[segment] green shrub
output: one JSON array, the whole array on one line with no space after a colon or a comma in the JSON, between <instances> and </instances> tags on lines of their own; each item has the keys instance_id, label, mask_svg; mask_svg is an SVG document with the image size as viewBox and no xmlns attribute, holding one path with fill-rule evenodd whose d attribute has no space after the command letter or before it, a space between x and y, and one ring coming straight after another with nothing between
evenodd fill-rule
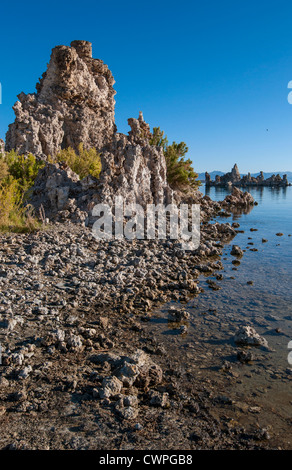
<instances>
[{"instance_id":1,"label":"green shrub","mask_svg":"<svg viewBox=\"0 0 292 470\"><path fill-rule=\"evenodd\" d=\"M26 156L22 155L18 155L15 150L0 156L0 231L23 232L28 232L41 228L41 223L35 215L32 207L27 202L29 191L32 186L39 171L45 164L43 161L38 160L31 154ZM53 163L62 162L66 163L81 179L89 175L98 178L101 170L101 162L100 157L95 148L84 150L83 144L80 144L77 153L71 148L61 150L55 158L49 157L49 161Z\"/></svg>"},{"instance_id":2,"label":"green shrub","mask_svg":"<svg viewBox=\"0 0 292 470\"><path fill-rule=\"evenodd\" d=\"M81 143L78 148L78 152L76 152L70 147L66 149L61 150L55 157L49 157L49 161L53 163L60 162L64 162L82 179L87 176L91 175L98 178L102 168L101 163L100 157L95 148L92 148L88 150L85 150L83 144Z\"/></svg>"},{"instance_id":3,"label":"green shrub","mask_svg":"<svg viewBox=\"0 0 292 470\"><path fill-rule=\"evenodd\" d=\"M8 166L5 160L3 160L5 159L0 157L0 182L8 176L9 172Z\"/></svg>"},{"instance_id":4,"label":"green shrub","mask_svg":"<svg viewBox=\"0 0 292 470\"><path fill-rule=\"evenodd\" d=\"M33 185L35 179L40 168L44 166L43 162L38 160L31 154L27 156L19 155L14 151L6 153L0 157L0 231L25 232L29 232L38 229L41 224L34 215L33 209L30 205L24 204L29 194L29 190Z\"/></svg>"},{"instance_id":5,"label":"green shrub","mask_svg":"<svg viewBox=\"0 0 292 470\"><path fill-rule=\"evenodd\" d=\"M167 169L167 179L170 186L174 189L179 189L186 192L189 189L196 189L200 186L201 182L197 180L198 174L194 171L192 162L190 159L186 159L186 153L188 152L188 148L184 142L177 143L173 142L170 146L166 137L159 127L153 129L152 139L150 141L151 145L162 147L165 156Z\"/></svg>"},{"instance_id":6,"label":"green shrub","mask_svg":"<svg viewBox=\"0 0 292 470\"><path fill-rule=\"evenodd\" d=\"M19 188L26 192L34 183L36 177L40 168L44 167L44 162L36 159L32 154L26 156L22 155L18 155L15 151L11 151L5 155L5 161L8 167L9 174L17 181Z\"/></svg>"}]
</instances>

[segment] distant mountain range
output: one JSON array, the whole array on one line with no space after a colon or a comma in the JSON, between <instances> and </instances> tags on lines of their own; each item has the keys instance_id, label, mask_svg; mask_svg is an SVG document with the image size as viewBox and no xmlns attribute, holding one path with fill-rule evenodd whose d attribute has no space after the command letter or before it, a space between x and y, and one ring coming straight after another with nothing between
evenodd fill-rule
<instances>
[{"instance_id":1,"label":"distant mountain range","mask_svg":"<svg viewBox=\"0 0 292 470\"><path fill-rule=\"evenodd\" d=\"M287 174L288 181L291 182L292 182L292 172L290 171L284 172L280 172L274 171L276 172L263 172L265 180L266 179L270 177L274 174L276 175L279 174L282 178L284 174ZM225 173L221 171L213 171L209 173L211 177L211 180L215 180L216 175L223 176ZM199 173L198 181L199 180L203 182L205 181L205 173ZM261 173L259 172L257 173L251 173L251 176L255 177L259 175ZM246 174L247 173L243 173L242 176Z\"/></svg>"}]
</instances>

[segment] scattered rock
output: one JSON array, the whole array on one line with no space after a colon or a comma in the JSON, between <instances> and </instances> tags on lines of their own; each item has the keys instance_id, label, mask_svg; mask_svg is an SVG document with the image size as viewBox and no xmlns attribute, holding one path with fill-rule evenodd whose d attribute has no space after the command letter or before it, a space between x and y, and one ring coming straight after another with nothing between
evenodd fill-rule
<instances>
[{"instance_id":1,"label":"scattered rock","mask_svg":"<svg viewBox=\"0 0 292 470\"><path fill-rule=\"evenodd\" d=\"M176 322L180 322L182 321L187 320L190 318L190 314L186 310L177 308L175 307L171 307L168 312L168 317L170 321Z\"/></svg>"},{"instance_id":2,"label":"scattered rock","mask_svg":"<svg viewBox=\"0 0 292 470\"><path fill-rule=\"evenodd\" d=\"M101 398L109 398L117 395L121 392L123 385L122 383L117 377L113 376L111 377L106 377L104 380L103 378L102 387L99 392Z\"/></svg>"},{"instance_id":3,"label":"scattered rock","mask_svg":"<svg viewBox=\"0 0 292 470\"><path fill-rule=\"evenodd\" d=\"M232 249L230 253L232 256L242 257L243 255L243 251L238 245L234 245L233 244Z\"/></svg>"},{"instance_id":4,"label":"scattered rock","mask_svg":"<svg viewBox=\"0 0 292 470\"><path fill-rule=\"evenodd\" d=\"M241 350L237 352L237 358L240 362L244 363L248 363L254 360L254 357L252 352L248 350Z\"/></svg>"},{"instance_id":5,"label":"scattered rock","mask_svg":"<svg viewBox=\"0 0 292 470\"><path fill-rule=\"evenodd\" d=\"M150 396L150 405L165 408L169 406L169 394L165 392L163 393L162 393L155 391L151 391Z\"/></svg>"},{"instance_id":6,"label":"scattered rock","mask_svg":"<svg viewBox=\"0 0 292 470\"><path fill-rule=\"evenodd\" d=\"M266 339L259 335L253 327L249 326L241 326L237 331L234 339L237 344L247 345L252 346L262 346L268 348L268 343Z\"/></svg>"}]
</instances>

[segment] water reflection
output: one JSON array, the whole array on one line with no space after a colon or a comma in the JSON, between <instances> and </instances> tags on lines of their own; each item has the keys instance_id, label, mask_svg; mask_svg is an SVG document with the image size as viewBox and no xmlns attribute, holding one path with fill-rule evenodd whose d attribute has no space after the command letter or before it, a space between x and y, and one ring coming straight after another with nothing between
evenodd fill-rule
<instances>
[{"instance_id":1,"label":"water reflection","mask_svg":"<svg viewBox=\"0 0 292 470\"><path fill-rule=\"evenodd\" d=\"M249 186L251 187L240 188L244 191L247 191L251 193L255 199L259 202L263 200L263 197L269 195L271 199L277 200L281 200L286 199L288 195L291 195L291 187L261 187ZM225 196L232 193L232 188L226 187L227 188L221 187L208 187L204 186L206 187L202 187L202 192L211 197L211 199L218 201L223 200Z\"/></svg>"},{"instance_id":2,"label":"water reflection","mask_svg":"<svg viewBox=\"0 0 292 470\"><path fill-rule=\"evenodd\" d=\"M235 207L231 209L230 210L230 211L233 215L234 220L236 220L241 217L242 214L246 215L250 213L253 210L254 206L249 206L245 207Z\"/></svg>"}]
</instances>

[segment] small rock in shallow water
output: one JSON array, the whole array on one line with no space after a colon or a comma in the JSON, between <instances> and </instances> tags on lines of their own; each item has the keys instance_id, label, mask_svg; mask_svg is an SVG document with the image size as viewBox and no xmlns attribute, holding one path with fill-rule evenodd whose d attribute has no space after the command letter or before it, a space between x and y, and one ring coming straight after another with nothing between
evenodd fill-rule
<instances>
[{"instance_id":1,"label":"small rock in shallow water","mask_svg":"<svg viewBox=\"0 0 292 470\"><path fill-rule=\"evenodd\" d=\"M181 326L179 332L180 330L180 334L186 334L188 331L188 329L186 325L183 325Z\"/></svg>"},{"instance_id":2,"label":"small rock in shallow water","mask_svg":"<svg viewBox=\"0 0 292 470\"><path fill-rule=\"evenodd\" d=\"M242 263L238 260L233 260L232 263L234 266L238 266Z\"/></svg>"},{"instance_id":3,"label":"small rock in shallow water","mask_svg":"<svg viewBox=\"0 0 292 470\"><path fill-rule=\"evenodd\" d=\"M183 309L179 309L174 307L171 307L168 312L169 315L168 316L170 321L178 322L189 319L190 315L188 312Z\"/></svg>"},{"instance_id":4,"label":"small rock in shallow water","mask_svg":"<svg viewBox=\"0 0 292 470\"><path fill-rule=\"evenodd\" d=\"M249 326L241 326L237 331L234 338L235 342L235 343L240 344L254 346L263 346L267 348L268 347L268 343L266 339L259 335L253 327Z\"/></svg>"},{"instance_id":5,"label":"small rock in shallow water","mask_svg":"<svg viewBox=\"0 0 292 470\"><path fill-rule=\"evenodd\" d=\"M239 257L243 256L243 252L241 248L237 245L233 245L232 248L231 253L229 253L233 256L239 256Z\"/></svg>"},{"instance_id":6,"label":"small rock in shallow water","mask_svg":"<svg viewBox=\"0 0 292 470\"><path fill-rule=\"evenodd\" d=\"M242 350L237 352L237 358L240 362L245 363L251 362L254 358L254 357L251 351L246 351Z\"/></svg>"}]
</instances>

